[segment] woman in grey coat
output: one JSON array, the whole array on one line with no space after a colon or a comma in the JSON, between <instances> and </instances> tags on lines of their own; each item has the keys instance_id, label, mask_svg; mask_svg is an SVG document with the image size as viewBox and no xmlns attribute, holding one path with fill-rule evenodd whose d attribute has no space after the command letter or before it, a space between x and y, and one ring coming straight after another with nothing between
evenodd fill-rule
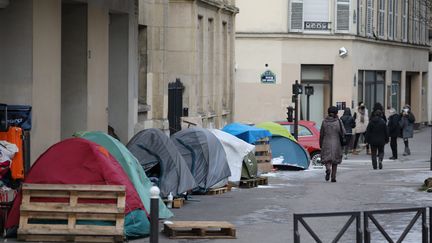
<instances>
[{"instance_id":1,"label":"woman in grey coat","mask_svg":"<svg viewBox=\"0 0 432 243\"><path fill-rule=\"evenodd\" d=\"M336 182L337 165L342 162L342 147L341 143L340 138L345 136L345 130L342 124L337 115L338 109L334 106L328 107L328 116L323 120L320 131L320 136L321 158L322 163L326 165L326 171L325 180L328 181L331 174L331 182Z\"/></svg>"},{"instance_id":2,"label":"woman in grey coat","mask_svg":"<svg viewBox=\"0 0 432 243\"><path fill-rule=\"evenodd\" d=\"M413 137L413 133L414 127L415 118L411 111L410 105L406 104L403 108L400 121L399 120L399 124L401 128L401 135L403 139L405 147L404 151L403 156L406 156L411 154L409 148L408 139Z\"/></svg>"}]
</instances>

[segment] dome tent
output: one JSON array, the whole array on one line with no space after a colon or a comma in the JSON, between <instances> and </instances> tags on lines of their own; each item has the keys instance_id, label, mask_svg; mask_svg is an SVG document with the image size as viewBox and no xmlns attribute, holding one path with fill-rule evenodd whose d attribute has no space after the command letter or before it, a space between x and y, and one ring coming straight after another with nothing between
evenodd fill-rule
<instances>
[{"instance_id":1,"label":"dome tent","mask_svg":"<svg viewBox=\"0 0 432 243\"><path fill-rule=\"evenodd\" d=\"M161 196L164 197L168 196L171 191L175 196L193 189L197 186L195 180L182 156L168 136L164 134L161 130L152 128L141 131L132 138L126 146L137 159L146 172L149 177L152 174L159 178L159 186L161 190Z\"/></svg>"},{"instance_id":2,"label":"dome tent","mask_svg":"<svg viewBox=\"0 0 432 243\"><path fill-rule=\"evenodd\" d=\"M250 168L257 167L256 160L248 159L250 160L245 159L256 147L230 134L220 130L216 129L209 129L219 140L224 148L231 173L231 176L227 179L231 182L238 183L242 177L256 177L256 172L254 173ZM243 176L243 171L246 173ZM255 163L254 165L253 160Z\"/></svg>"},{"instance_id":3,"label":"dome tent","mask_svg":"<svg viewBox=\"0 0 432 243\"><path fill-rule=\"evenodd\" d=\"M126 189L125 223L124 232L126 237L133 238L142 237L148 235L149 229L148 213L145 209L141 201L137 192L118 162L102 147L90 141L79 138L72 138L60 142L52 146L43 154L38 158L29 171L23 183L54 184L78 184L101 185L125 185ZM6 226L7 229L17 227L19 223L21 198L21 193L19 193L16 198L7 219Z\"/></svg>"},{"instance_id":4,"label":"dome tent","mask_svg":"<svg viewBox=\"0 0 432 243\"><path fill-rule=\"evenodd\" d=\"M171 136L171 139L183 157L191 172L194 177L200 191L206 191L222 181L227 180L230 175L231 175L225 152L222 145L216 136L206 129L202 128L194 127L192 128L188 128L180 131Z\"/></svg>"},{"instance_id":5,"label":"dome tent","mask_svg":"<svg viewBox=\"0 0 432 243\"><path fill-rule=\"evenodd\" d=\"M255 126L268 130L272 135L270 142L270 146L272 153L272 162L273 166L281 168L292 169L298 169L303 170L309 168L310 161L309 156L305 149L301 145L297 143L292 135L282 126L276 123L272 122L264 122ZM279 163L275 163L275 161L280 161Z\"/></svg>"},{"instance_id":6,"label":"dome tent","mask_svg":"<svg viewBox=\"0 0 432 243\"><path fill-rule=\"evenodd\" d=\"M109 135L103 132L96 131L94 132L79 132L74 134L74 136L83 138L91 141L102 146L109 151L112 156L119 162L121 166L128 176L138 193L147 211L150 212L150 189L153 185L141 167L137 160L133 155L121 142ZM159 218L168 218L174 216L167 208L163 201L159 199Z\"/></svg>"}]
</instances>

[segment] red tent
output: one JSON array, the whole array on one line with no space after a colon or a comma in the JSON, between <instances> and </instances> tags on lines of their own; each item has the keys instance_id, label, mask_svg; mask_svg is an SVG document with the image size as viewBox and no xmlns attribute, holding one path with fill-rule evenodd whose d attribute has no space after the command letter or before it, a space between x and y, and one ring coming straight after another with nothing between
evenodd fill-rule
<instances>
[{"instance_id":1,"label":"red tent","mask_svg":"<svg viewBox=\"0 0 432 243\"><path fill-rule=\"evenodd\" d=\"M141 210L146 211L137 192L119 163L111 156L107 150L93 142L79 138L71 138L58 143L49 148L45 153L41 155L33 165L25 179L24 183L53 184L80 184L103 185L126 185L126 205L125 214L135 210ZM15 200L6 224L6 229L19 225L19 209L21 202L21 195L20 192Z\"/></svg>"}]
</instances>

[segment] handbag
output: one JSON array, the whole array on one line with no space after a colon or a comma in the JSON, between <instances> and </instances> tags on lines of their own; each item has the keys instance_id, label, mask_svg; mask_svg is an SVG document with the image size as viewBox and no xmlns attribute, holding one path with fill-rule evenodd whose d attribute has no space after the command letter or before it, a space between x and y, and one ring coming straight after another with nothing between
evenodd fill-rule
<instances>
[{"instance_id":1,"label":"handbag","mask_svg":"<svg viewBox=\"0 0 432 243\"><path fill-rule=\"evenodd\" d=\"M341 146L345 146L347 145L347 141L345 136L342 134L344 134L342 128L341 120L339 119L340 132L339 133L339 138Z\"/></svg>"}]
</instances>

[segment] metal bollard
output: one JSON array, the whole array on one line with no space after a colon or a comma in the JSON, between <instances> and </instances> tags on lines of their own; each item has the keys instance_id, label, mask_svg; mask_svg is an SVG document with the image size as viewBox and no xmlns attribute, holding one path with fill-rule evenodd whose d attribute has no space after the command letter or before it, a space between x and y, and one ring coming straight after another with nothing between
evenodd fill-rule
<instances>
[{"instance_id":1,"label":"metal bollard","mask_svg":"<svg viewBox=\"0 0 432 243\"><path fill-rule=\"evenodd\" d=\"M158 243L159 229L158 230L159 224L159 207L158 209L159 203L159 199L160 189L156 186L152 186L150 190L151 198L150 219L150 243Z\"/></svg>"}]
</instances>

